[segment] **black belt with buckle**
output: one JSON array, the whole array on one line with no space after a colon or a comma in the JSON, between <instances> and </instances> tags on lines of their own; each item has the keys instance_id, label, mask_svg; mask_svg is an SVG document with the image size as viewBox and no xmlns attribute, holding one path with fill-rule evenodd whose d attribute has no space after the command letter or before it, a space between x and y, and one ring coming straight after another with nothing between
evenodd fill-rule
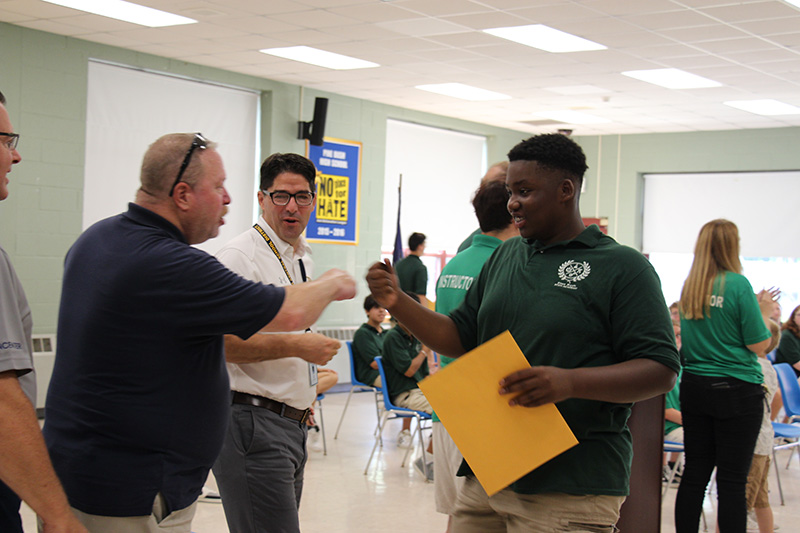
<instances>
[{"instance_id":1,"label":"black belt with buckle","mask_svg":"<svg viewBox=\"0 0 800 533\"><path fill-rule=\"evenodd\" d=\"M287 405L281 402L264 397L236 391L232 391L232 402L238 404L254 406L268 409L286 418L300 422L302 424L306 422L310 413L310 409L300 410Z\"/></svg>"}]
</instances>

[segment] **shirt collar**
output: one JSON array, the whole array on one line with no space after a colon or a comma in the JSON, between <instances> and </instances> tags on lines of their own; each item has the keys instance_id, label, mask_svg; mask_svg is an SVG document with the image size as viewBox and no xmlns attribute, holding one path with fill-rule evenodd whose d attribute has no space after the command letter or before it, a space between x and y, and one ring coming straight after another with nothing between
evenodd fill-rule
<instances>
[{"instance_id":1,"label":"shirt collar","mask_svg":"<svg viewBox=\"0 0 800 533\"><path fill-rule=\"evenodd\" d=\"M188 243L180 230L173 224L153 211L134 203L129 203L127 212L122 215L137 223L142 225L154 227L165 231L172 237L181 242Z\"/></svg>"},{"instance_id":2,"label":"shirt collar","mask_svg":"<svg viewBox=\"0 0 800 533\"><path fill-rule=\"evenodd\" d=\"M588 248L595 248L604 235L596 224L592 224L584 229L581 233L572 240L556 242L546 245L537 240L536 241L526 240L527 243L536 251L544 250L555 247L566 247L578 245L582 245Z\"/></svg>"},{"instance_id":3,"label":"shirt collar","mask_svg":"<svg viewBox=\"0 0 800 533\"><path fill-rule=\"evenodd\" d=\"M496 248L502 241L496 237L484 234L474 235L471 246L479 246Z\"/></svg>"},{"instance_id":4,"label":"shirt collar","mask_svg":"<svg viewBox=\"0 0 800 533\"><path fill-rule=\"evenodd\" d=\"M270 225L265 220L261 215L258 220L258 224L267 234L273 242L282 256L298 258L302 258L311 253L311 249L306 240L304 235L300 235L296 249L292 244L287 242L280 238Z\"/></svg>"}]
</instances>

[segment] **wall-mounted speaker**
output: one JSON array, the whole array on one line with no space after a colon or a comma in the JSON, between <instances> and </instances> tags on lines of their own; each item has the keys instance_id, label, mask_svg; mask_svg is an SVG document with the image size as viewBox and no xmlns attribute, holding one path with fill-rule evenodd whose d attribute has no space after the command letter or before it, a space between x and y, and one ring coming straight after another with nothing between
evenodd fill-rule
<instances>
[{"instance_id":1,"label":"wall-mounted speaker","mask_svg":"<svg viewBox=\"0 0 800 533\"><path fill-rule=\"evenodd\" d=\"M316 97L315 102L313 120L309 122L298 121L298 139L308 139L311 145L322 146L324 141L323 141L328 103L328 98Z\"/></svg>"}]
</instances>

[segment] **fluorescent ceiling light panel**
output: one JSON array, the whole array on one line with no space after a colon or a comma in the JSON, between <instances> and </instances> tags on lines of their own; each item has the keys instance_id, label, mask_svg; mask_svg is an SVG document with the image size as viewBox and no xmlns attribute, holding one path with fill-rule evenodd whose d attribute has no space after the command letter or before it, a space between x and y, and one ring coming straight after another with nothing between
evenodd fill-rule
<instances>
[{"instance_id":1,"label":"fluorescent ceiling light panel","mask_svg":"<svg viewBox=\"0 0 800 533\"><path fill-rule=\"evenodd\" d=\"M671 68L666 68L662 69L641 70L622 72L623 75L636 79L671 89L685 89L719 87L723 84L717 82L679 69Z\"/></svg>"},{"instance_id":2,"label":"fluorescent ceiling light panel","mask_svg":"<svg viewBox=\"0 0 800 533\"><path fill-rule=\"evenodd\" d=\"M555 110L553 111L546 111L534 113L536 116L546 118L567 124L573 124L577 125L592 124L610 123L611 120L586 113L570 110Z\"/></svg>"},{"instance_id":3,"label":"fluorescent ceiling light panel","mask_svg":"<svg viewBox=\"0 0 800 533\"><path fill-rule=\"evenodd\" d=\"M494 28L481 30L486 33L528 46L555 53L602 50L608 48L601 44L540 24Z\"/></svg>"},{"instance_id":4,"label":"fluorescent ceiling light panel","mask_svg":"<svg viewBox=\"0 0 800 533\"><path fill-rule=\"evenodd\" d=\"M800 108L789 104L772 99L761 99L757 100L752 100L730 101L724 102L724 104L741 110L760 115L769 116L800 114Z\"/></svg>"},{"instance_id":5,"label":"fluorescent ceiling light panel","mask_svg":"<svg viewBox=\"0 0 800 533\"><path fill-rule=\"evenodd\" d=\"M380 67L379 64L306 46L292 46L294 47L273 48L259 50L263 53L279 57L335 70L347 70Z\"/></svg>"},{"instance_id":6,"label":"fluorescent ceiling light panel","mask_svg":"<svg viewBox=\"0 0 800 533\"><path fill-rule=\"evenodd\" d=\"M106 17L149 27L162 27L197 23L197 20L177 15L163 11L120 0L44 0L45 2L79 10Z\"/></svg>"},{"instance_id":7,"label":"fluorescent ceiling light panel","mask_svg":"<svg viewBox=\"0 0 800 533\"><path fill-rule=\"evenodd\" d=\"M471 101L493 101L510 99L511 97L507 95L459 83L444 83L440 84L435 84L421 85L414 87L421 90L443 95Z\"/></svg>"}]
</instances>

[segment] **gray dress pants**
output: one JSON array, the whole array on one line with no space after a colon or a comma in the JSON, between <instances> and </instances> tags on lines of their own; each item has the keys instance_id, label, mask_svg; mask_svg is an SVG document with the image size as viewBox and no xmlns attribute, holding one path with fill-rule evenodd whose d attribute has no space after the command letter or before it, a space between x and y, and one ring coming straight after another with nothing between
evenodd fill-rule
<instances>
[{"instance_id":1,"label":"gray dress pants","mask_svg":"<svg viewBox=\"0 0 800 533\"><path fill-rule=\"evenodd\" d=\"M265 408L236 404L231 406L231 420L222 450L213 468L213 472L218 485L227 522L231 533L299 533L298 510L302 491L304 466L306 461L306 448L307 428L300 422L283 417Z\"/></svg>"}]
</instances>

